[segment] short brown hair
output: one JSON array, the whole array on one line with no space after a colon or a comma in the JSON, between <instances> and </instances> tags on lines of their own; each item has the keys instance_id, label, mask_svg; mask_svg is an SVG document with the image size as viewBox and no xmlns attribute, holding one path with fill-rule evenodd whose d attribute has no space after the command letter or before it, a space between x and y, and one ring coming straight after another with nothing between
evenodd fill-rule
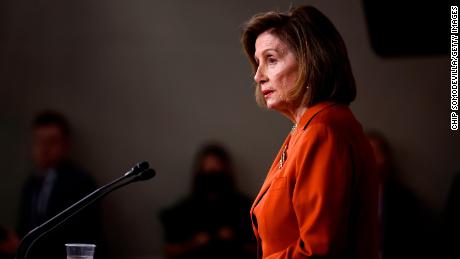
<instances>
[{"instance_id":1,"label":"short brown hair","mask_svg":"<svg viewBox=\"0 0 460 259\"><path fill-rule=\"evenodd\" d=\"M287 14L272 11L255 15L246 24L243 30L241 41L245 52L252 66L254 73L257 69L257 63L254 57L256 39L262 33L269 30L287 44L295 54L298 63L299 77L290 96L298 105L304 105L308 107L322 101L333 101L345 104L351 103L356 98L356 86L344 41L330 20L323 14L315 8L310 6L299 6L291 9ZM265 99L261 93L259 84L256 88L256 100L259 105L266 107Z\"/></svg>"},{"instance_id":2,"label":"short brown hair","mask_svg":"<svg viewBox=\"0 0 460 259\"><path fill-rule=\"evenodd\" d=\"M64 137L68 138L71 136L71 132L70 125L68 121L65 116L58 112L51 110L47 110L41 112L37 114L32 124L33 129L35 129L47 126L54 126L58 127L61 132L64 136Z\"/></svg>"}]
</instances>

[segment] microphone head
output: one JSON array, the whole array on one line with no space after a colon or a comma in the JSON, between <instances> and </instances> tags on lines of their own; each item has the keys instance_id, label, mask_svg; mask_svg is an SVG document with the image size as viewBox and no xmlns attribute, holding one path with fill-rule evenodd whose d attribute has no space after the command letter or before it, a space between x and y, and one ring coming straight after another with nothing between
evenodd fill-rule
<instances>
[{"instance_id":1,"label":"microphone head","mask_svg":"<svg viewBox=\"0 0 460 259\"><path fill-rule=\"evenodd\" d=\"M150 168L146 170L145 170L138 175L136 176L135 181L141 181L148 180L154 177L156 174L155 170L154 170Z\"/></svg>"},{"instance_id":2,"label":"microphone head","mask_svg":"<svg viewBox=\"0 0 460 259\"><path fill-rule=\"evenodd\" d=\"M125 172L125 176L129 176L127 175L134 176L140 174L146 170L149 169L149 163L145 161L143 161L138 163L126 173Z\"/></svg>"},{"instance_id":3,"label":"microphone head","mask_svg":"<svg viewBox=\"0 0 460 259\"><path fill-rule=\"evenodd\" d=\"M135 173L139 173L144 171L148 169L149 167L149 163L146 161L142 161L135 165L135 167L133 169Z\"/></svg>"}]
</instances>

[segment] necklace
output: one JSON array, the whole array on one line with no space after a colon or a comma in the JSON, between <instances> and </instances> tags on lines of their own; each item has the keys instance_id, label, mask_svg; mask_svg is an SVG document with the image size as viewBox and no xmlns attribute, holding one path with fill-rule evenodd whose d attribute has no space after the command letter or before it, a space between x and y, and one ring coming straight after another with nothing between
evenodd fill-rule
<instances>
[{"instance_id":1,"label":"necklace","mask_svg":"<svg viewBox=\"0 0 460 259\"><path fill-rule=\"evenodd\" d=\"M285 162L287 157L287 152L288 144L286 144L281 155L279 162L279 167L277 168L281 169Z\"/></svg>"},{"instance_id":2,"label":"necklace","mask_svg":"<svg viewBox=\"0 0 460 259\"><path fill-rule=\"evenodd\" d=\"M285 162L287 158L287 154L288 144L286 144L281 155L279 162L279 164L278 168L281 169ZM297 123L296 123L292 126L291 131L291 136L294 133L297 127Z\"/></svg>"}]
</instances>

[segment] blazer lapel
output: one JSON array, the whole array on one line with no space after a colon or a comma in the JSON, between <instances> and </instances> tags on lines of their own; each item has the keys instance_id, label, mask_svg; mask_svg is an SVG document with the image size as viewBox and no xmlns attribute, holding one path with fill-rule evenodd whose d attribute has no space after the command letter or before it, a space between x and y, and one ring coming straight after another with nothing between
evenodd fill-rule
<instances>
[{"instance_id":1,"label":"blazer lapel","mask_svg":"<svg viewBox=\"0 0 460 259\"><path fill-rule=\"evenodd\" d=\"M291 135L290 133L285 140L275 159L263 184L260 191L257 196L251 208L251 214L252 214L254 207L258 204L265 194L269 188L274 178L275 175L276 177L276 172L278 172L279 161L283 151L285 145L289 142Z\"/></svg>"}]
</instances>

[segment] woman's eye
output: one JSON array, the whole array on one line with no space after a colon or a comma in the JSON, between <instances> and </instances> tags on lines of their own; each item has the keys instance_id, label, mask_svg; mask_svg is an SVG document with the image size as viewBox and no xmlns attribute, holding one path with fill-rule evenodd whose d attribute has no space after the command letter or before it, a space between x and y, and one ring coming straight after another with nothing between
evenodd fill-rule
<instances>
[{"instance_id":1,"label":"woman's eye","mask_svg":"<svg viewBox=\"0 0 460 259\"><path fill-rule=\"evenodd\" d=\"M274 58L272 57L268 57L270 58L267 58L267 62L270 64L273 64L277 62L278 61Z\"/></svg>"}]
</instances>

